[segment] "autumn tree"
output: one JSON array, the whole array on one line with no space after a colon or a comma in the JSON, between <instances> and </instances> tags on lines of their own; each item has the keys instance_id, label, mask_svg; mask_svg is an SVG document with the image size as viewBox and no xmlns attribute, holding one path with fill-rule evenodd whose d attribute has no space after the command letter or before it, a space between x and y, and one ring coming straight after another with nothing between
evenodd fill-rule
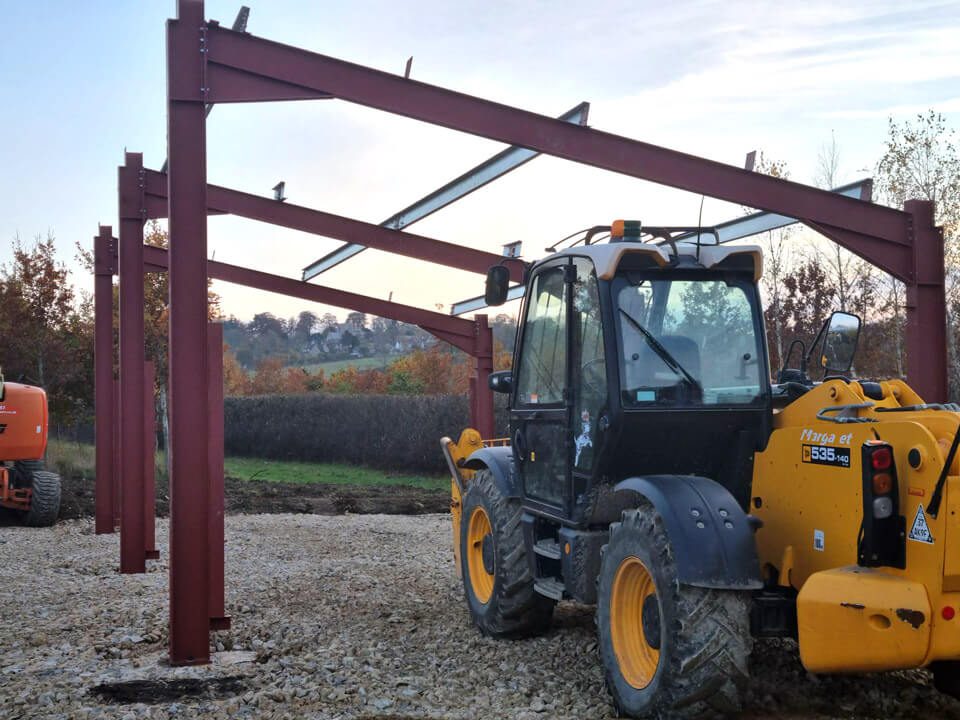
<instances>
[{"instance_id":1,"label":"autumn tree","mask_svg":"<svg viewBox=\"0 0 960 720\"><path fill-rule=\"evenodd\" d=\"M874 266L845 249L837 242L818 243L815 247L816 254L824 266L831 283L836 290L837 310L855 312L866 322L872 306L864 304L864 299L870 299L873 293L872 289L877 281L877 273ZM814 185L823 189L829 190L839 186L841 178L841 153L835 137L832 132L830 140L822 146L818 154L816 171L814 177Z\"/></svg>"},{"instance_id":2,"label":"autumn tree","mask_svg":"<svg viewBox=\"0 0 960 720\"><path fill-rule=\"evenodd\" d=\"M764 252L764 274L761 283L765 298L765 308L764 315L771 368L778 368L783 359L788 340L786 321L787 313L784 308L785 296L785 279L790 272L797 258L793 245L796 226L789 226L762 233L761 240ZM760 152L755 167L758 172L783 179L789 179L790 174L785 162L772 159Z\"/></svg>"},{"instance_id":3,"label":"autumn tree","mask_svg":"<svg viewBox=\"0 0 960 720\"><path fill-rule=\"evenodd\" d=\"M60 421L75 422L88 415L92 407L93 341L92 305L89 298L77 298L64 264L56 259L55 238L50 234L44 239L38 236L31 245L24 245L18 237L13 241L13 260L0 269L0 329L5 339L0 359L6 378L38 385L47 391L51 415Z\"/></svg>"},{"instance_id":4,"label":"autumn tree","mask_svg":"<svg viewBox=\"0 0 960 720\"><path fill-rule=\"evenodd\" d=\"M932 109L900 124L890 118L885 151L877 167L879 198L887 204L899 208L909 199L931 200L935 205L935 222L943 228L945 247L945 271L948 318L947 328L950 398L960 398L960 293L960 154L958 150L956 129L948 127L943 115ZM899 300L897 288L891 288L892 299Z\"/></svg>"},{"instance_id":5,"label":"autumn tree","mask_svg":"<svg viewBox=\"0 0 960 720\"><path fill-rule=\"evenodd\" d=\"M251 394L251 384L250 379L247 373L239 363L234 353L225 344L224 349L223 358L224 392L226 396L242 396Z\"/></svg>"}]
</instances>

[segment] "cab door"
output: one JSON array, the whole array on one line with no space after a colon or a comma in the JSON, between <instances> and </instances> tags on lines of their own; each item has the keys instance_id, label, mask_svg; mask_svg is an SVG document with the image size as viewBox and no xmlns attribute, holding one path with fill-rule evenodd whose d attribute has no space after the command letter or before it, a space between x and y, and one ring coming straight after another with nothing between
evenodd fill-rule
<instances>
[{"instance_id":1,"label":"cab door","mask_svg":"<svg viewBox=\"0 0 960 720\"><path fill-rule=\"evenodd\" d=\"M569 432L571 411L568 364L570 284L566 279L574 267L567 261L542 268L531 281L532 292L527 296L511 408L511 425L514 459L521 476L525 496L531 503L543 505L548 510L564 512L568 502L573 441Z\"/></svg>"}]
</instances>

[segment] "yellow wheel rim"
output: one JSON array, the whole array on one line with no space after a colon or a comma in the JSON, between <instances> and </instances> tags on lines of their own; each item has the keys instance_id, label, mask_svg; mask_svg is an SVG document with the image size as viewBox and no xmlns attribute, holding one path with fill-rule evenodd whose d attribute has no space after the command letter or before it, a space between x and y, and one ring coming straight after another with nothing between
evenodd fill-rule
<instances>
[{"instance_id":1,"label":"yellow wheel rim","mask_svg":"<svg viewBox=\"0 0 960 720\"><path fill-rule=\"evenodd\" d=\"M483 547L484 539L492 534L492 527L486 511L481 507L477 507L471 513L467 530L467 543L466 552L470 585L479 603L486 604L492 596L494 583L494 574L487 571L483 558Z\"/></svg>"},{"instance_id":2,"label":"yellow wheel rim","mask_svg":"<svg viewBox=\"0 0 960 720\"><path fill-rule=\"evenodd\" d=\"M643 628L643 614L645 601L651 596L656 596L656 586L648 569L638 558L632 556L624 559L618 568L613 581L610 605L610 630L613 648L621 674L629 685L639 690L648 686L656 673L660 656L659 648L651 647ZM659 615L655 619L659 630Z\"/></svg>"}]
</instances>

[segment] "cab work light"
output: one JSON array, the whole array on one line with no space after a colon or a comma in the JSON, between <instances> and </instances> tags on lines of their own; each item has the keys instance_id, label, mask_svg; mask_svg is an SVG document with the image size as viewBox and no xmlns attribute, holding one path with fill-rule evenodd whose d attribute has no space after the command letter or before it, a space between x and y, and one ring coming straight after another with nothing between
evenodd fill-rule
<instances>
[{"instance_id":1,"label":"cab work light","mask_svg":"<svg viewBox=\"0 0 960 720\"><path fill-rule=\"evenodd\" d=\"M899 512L899 489L891 445L882 441L872 440L864 443L861 451L863 518L858 551L858 564L867 567L884 566L905 569L905 518Z\"/></svg>"}]
</instances>

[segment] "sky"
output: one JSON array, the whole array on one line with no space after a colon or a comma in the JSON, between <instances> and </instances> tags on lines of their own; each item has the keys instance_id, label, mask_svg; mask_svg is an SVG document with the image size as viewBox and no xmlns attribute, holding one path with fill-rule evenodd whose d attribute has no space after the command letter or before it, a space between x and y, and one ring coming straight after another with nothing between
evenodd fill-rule
<instances>
[{"instance_id":1,"label":"sky","mask_svg":"<svg viewBox=\"0 0 960 720\"><path fill-rule=\"evenodd\" d=\"M840 183L870 176L883 152L889 117L900 123L932 107L960 126L960 3L934 0L777 3L744 0L544 2L426 1L206 0L206 16L229 26L243 1L250 5L249 33L401 75L412 55L412 78L553 116L589 100L592 127L739 166L752 149L786 162L793 180L813 182L819 152L833 138L840 150ZM116 225L116 171L125 150L143 152L146 167L159 169L165 159L165 19L175 14L174 0L0 1L0 262L9 262L13 237L56 236L59 258L69 266L80 289L92 289L92 280L76 262L76 242L90 248L99 223ZM283 179L289 201L376 224L500 150L501 144L336 100L217 106L208 118L208 182L266 196ZM696 225L701 196L543 156L410 228L413 232L497 253L504 243L522 240L525 259L538 259L553 242L581 228L629 217L651 225ZM447 313L452 302L482 294L483 276L368 250L317 279L330 286ZM234 217L215 217L208 222L208 253L215 259L299 279L302 268L341 245L336 241ZM321 314L331 308L218 282L224 313L246 320L261 311L287 318L307 308ZM707 197L702 205L705 226L737 217L743 209Z\"/></svg>"}]
</instances>

